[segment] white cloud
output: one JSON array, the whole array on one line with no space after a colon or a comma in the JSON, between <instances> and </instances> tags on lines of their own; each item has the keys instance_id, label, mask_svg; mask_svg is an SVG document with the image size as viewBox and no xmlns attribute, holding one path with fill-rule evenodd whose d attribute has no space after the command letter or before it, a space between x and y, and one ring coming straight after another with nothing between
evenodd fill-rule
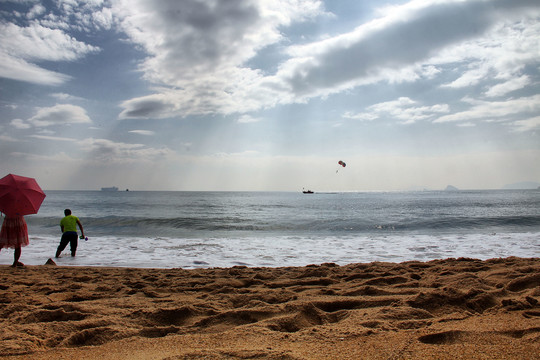
<instances>
[{"instance_id":1,"label":"white cloud","mask_svg":"<svg viewBox=\"0 0 540 360\"><path fill-rule=\"evenodd\" d=\"M60 14L48 14L45 20L41 20L41 23L54 28L60 25L61 28L70 29L87 32L103 29L108 30L112 28L114 24L114 18L108 1L97 1L85 0L79 1L67 0L57 1L56 8Z\"/></svg>"},{"instance_id":2,"label":"white cloud","mask_svg":"<svg viewBox=\"0 0 540 360\"><path fill-rule=\"evenodd\" d=\"M241 158L239 159L247 158L251 158L260 155L260 152L259 152L255 150L246 150L242 152L232 153L226 153L222 152L212 155L213 157L224 158Z\"/></svg>"},{"instance_id":3,"label":"white cloud","mask_svg":"<svg viewBox=\"0 0 540 360\"><path fill-rule=\"evenodd\" d=\"M374 113L368 113L364 112L360 113L349 112L345 112L342 116L344 118L357 120L364 121L371 121L375 120L379 118L379 115Z\"/></svg>"},{"instance_id":4,"label":"white cloud","mask_svg":"<svg viewBox=\"0 0 540 360\"><path fill-rule=\"evenodd\" d=\"M58 170L63 169L66 164L78 164L81 160L74 157L63 152L58 153L53 155L47 154L37 154L21 152L12 152L10 155L20 158L24 158L26 160L31 161L32 168L41 168L41 170L37 172L43 174L48 173L47 169L50 169L52 164L57 167ZM68 167L68 169L73 169L73 167Z\"/></svg>"},{"instance_id":5,"label":"white cloud","mask_svg":"<svg viewBox=\"0 0 540 360\"><path fill-rule=\"evenodd\" d=\"M84 109L78 106L67 104L58 104L54 106L46 108L40 108L34 116L28 119L28 122L38 127L44 127L54 125L77 124L91 123L91 120Z\"/></svg>"},{"instance_id":6,"label":"white cloud","mask_svg":"<svg viewBox=\"0 0 540 360\"><path fill-rule=\"evenodd\" d=\"M253 123L260 122L261 120L261 118L254 117L250 115L245 114L241 116L240 116L237 121L239 123Z\"/></svg>"},{"instance_id":7,"label":"white cloud","mask_svg":"<svg viewBox=\"0 0 540 360\"><path fill-rule=\"evenodd\" d=\"M92 12L92 23L98 27L98 28L102 28L108 30L109 30L113 27L114 23L113 14L111 9L109 8L104 8L100 10L95 12Z\"/></svg>"},{"instance_id":8,"label":"white cloud","mask_svg":"<svg viewBox=\"0 0 540 360\"><path fill-rule=\"evenodd\" d=\"M34 22L25 28L12 23L0 23L0 76L13 79L40 84L57 85L65 82L70 78L68 76L44 69L34 63L44 61L74 61L90 53L98 51L98 48L79 41L59 29L51 29Z\"/></svg>"},{"instance_id":9,"label":"white cloud","mask_svg":"<svg viewBox=\"0 0 540 360\"><path fill-rule=\"evenodd\" d=\"M455 54L454 58L439 56L440 52L447 48L461 44L474 38L481 42L483 37L489 36L489 32L494 26L502 21L513 22L530 15L534 20L538 15L538 8L531 2L514 2L507 0L498 2L472 1L412 1L402 6L394 7L385 16L362 25L352 32L312 44L291 47L289 51L293 58L282 65L277 75L298 96L310 96L324 91L328 93L334 92L344 86L351 87L356 86L357 82L371 78L375 81L385 80L387 72L421 63L431 64L431 58L438 56L438 65L452 61L462 61L470 56L470 53ZM485 74L485 69L473 69L461 82L470 84ZM538 41L535 33L521 29L521 35L527 34L531 41ZM530 59L535 52L526 50Z\"/></svg>"},{"instance_id":10,"label":"white cloud","mask_svg":"<svg viewBox=\"0 0 540 360\"><path fill-rule=\"evenodd\" d=\"M136 134L140 135L149 136L155 135L155 133L154 131L146 130L132 130L127 132Z\"/></svg>"},{"instance_id":11,"label":"white cloud","mask_svg":"<svg viewBox=\"0 0 540 360\"><path fill-rule=\"evenodd\" d=\"M481 80L486 78L490 72L489 67L485 66L478 66L472 69L465 72L457 79L447 84L443 85L443 87L456 88L460 88L469 87L478 84ZM470 67L472 65L467 65Z\"/></svg>"},{"instance_id":12,"label":"white cloud","mask_svg":"<svg viewBox=\"0 0 540 360\"><path fill-rule=\"evenodd\" d=\"M80 141L79 143L84 151L88 151L91 155L92 161L97 162L121 163L126 162L140 162L149 161L170 156L173 152L166 147L160 148L155 148L149 147L143 144L131 144L119 142L115 142L107 139L98 139L90 138Z\"/></svg>"},{"instance_id":13,"label":"white cloud","mask_svg":"<svg viewBox=\"0 0 540 360\"><path fill-rule=\"evenodd\" d=\"M502 121L509 120L509 117L523 113L536 113L540 112L540 95L534 95L529 97L525 97L500 101L485 101L470 99L463 99L467 102L471 103L472 107L468 110L447 115L441 116L433 122L438 123L476 120L489 121L497 120Z\"/></svg>"},{"instance_id":14,"label":"white cloud","mask_svg":"<svg viewBox=\"0 0 540 360\"><path fill-rule=\"evenodd\" d=\"M456 67L457 78L444 86L457 89L479 84L483 81L500 80L508 81L514 78L520 78L520 80L503 85L496 86L495 90L488 90L487 96L498 96L505 95L501 92L507 88L508 92L519 89L519 86L529 85L523 72L526 66L538 64L538 54L540 50L540 23L538 19L540 15L538 8L531 8L528 15L524 15L520 20L512 21L512 15L506 20L496 24L492 30L482 37L472 39L442 50L436 57L431 60L434 64L451 64Z\"/></svg>"},{"instance_id":15,"label":"white cloud","mask_svg":"<svg viewBox=\"0 0 540 360\"><path fill-rule=\"evenodd\" d=\"M19 140L9 136L4 135L0 135L0 140L3 142L19 142Z\"/></svg>"},{"instance_id":16,"label":"white cloud","mask_svg":"<svg viewBox=\"0 0 540 360\"><path fill-rule=\"evenodd\" d=\"M56 132L52 130L45 128L40 128L36 130L36 133L43 135L54 135Z\"/></svg>"},{"instance_id":17,"label":"white cloud","mask_svg":"<svg viewBox=\"0 0 540 360\"><path fill-rule=\"evenodd\" d=\"M531 83L530 78L526 75L521 76L493 86L484 94L489 97L496 97L505 95L513 91L521 89L525 87Z\"/></svg>"},{"instance_id":18,"label":"white cloud","mask_svg":"<svg viewBox=\"0 0 540 360\"><path fill-rule=\"evenodd\" d=\"M114 9L124 30L134 42L143 46L150 56L143 65L147 78L155 82L181 86L187 81L195 79L199 76L208 72L224 71L241 65L256 54L256 51L281 39L279 26L320 14L321 2L310 0L301 2L293 1L236 1L232 2L220 1L213 2L185 1L181 2L163 1L120 0L115 2Z\"/></svg>"},{"instance_id":19,"label":"white cloud","mask_svg":"<svg viewBox=\"0 0 540 360\"><path fill-rule=\"evenodd\" d=\"M64 93L51 93L50 96L55 98L59 100L66 101L77 101L84 100L83 98L79 97Z\"/></svg>"},{"instance_id":20,"label":"white cloud","mask_svg":"<svg viewBox=\"0 0 540 360\"><path fill-rule=\"evenodd\" d=\"M13 119L10 124L17 129L28 129L32 126L21 119Z\"/></svg>"},{"instance_id":21,"label":"white cloud","mask_svg":"<svg viewBox=\"0 0 540 360\"><path fill-rule=\"evenodd\" d=\"M77 40L69 35L58 29L52 29L33 23L26 27L21 27L15 24L10 23L6 24L0 24L0 49L11 56L30 60L65 61L72 61L78 59L87 54L99 50L99 48L86 44Z\"/></svg>"},{"instance_id":22,"label":"white cloud","mask_svg":"<svg viewBox=\"0 0 540 360\"><path fill-rule=\"evenodd\" d=\"M461 127L465 127L463 128L470 127L475 127L476 125L475 123L469 122L462 122L464 123L460 123L456 126Z\"/></svg>"},{"instance_id":23,"label":"white cloud","mask_svg":"<svg viewBox=\"0 0 540 360\"><path fill-rule=\"evenodd\" d=\"M0 77L33 83L48 85L59 85L69 80L69 76L44 69L19 58L13 57L5 53L2 53L2 49L0 47Z\"/></svg>"},{"instance_id":24,"label":"white cloud","mask_svg":"<svg viewBox=\"0 0 540 360\"><path fill-rule=\"evenodd\" d=\"M418 121L432 118L442 113L449 113L449 108L447 104L437 104L429 106L418 106L417 102L407 97L400 97L398 100L391 101L375 104L366 108L367 112L359 113L355 114L350 112L345 113L343 117L352 119L367 120L371 121L380 118L387 118L400 120L403 124L409 124Z\"/></svg>"},{"instance_id":25,"label":"white cloud","mask_svg":"<svg viewBox=\"0 0 540 360\"><path fill-rule=\"evenodd\" d=\"M69 31L71 28L69 17L63 15L59 15L51 13L48 13L42 17L38 20L39 24L47 28L54 29L60 29L64 31Z\"/></svg>"},{"instance_id":26,"label":"white cloud","mask_svg":"<svg viewBox=\"0 0 540 360\"><path fill-rule=\"evenodd\" d=\"M121 26L133 42L142 46L149 55L141 66L146 78L155 84L178 88L156 89L161 93L129 100L121 105L125 108L120 117L125 118L139 117L144 118L154 117L159 118L197 114L246 112L277 101L272 91L257 87L262 78L260 70L245 67L245 62L255 56L258 50L283 39L279 28L322 14L320 1L226 1L210 2L188 1L179 2L165 1L131 1L121 0L116 2L113 8L116 14L121 20Z\"/></svg>"},{"instance_id":27,"label":"white cloud","mask_svg":"<svg viewBox=\"0 0 540 360\"><path fill-rule=\"evenodd\" d=\"M70 142L74 142L78 140L72 138L58 137L54 136L40 135L35 134L33 135L29 135L29 137L30 137L43 140L59 141Z\"/></svg>"},{"instance_id":28,"label":"white cloud","mask_svg":"<svg viewBox=\"0 0 540 360\"><path fill-rule=\"evenodd\" d=\"M41 15L46 12L46 8L41 4L35 4L29 11L26 15L26 16L28 19L32 19L36 17Z\"/></svg>"},{"instance_id":29,"label":"white cloud","mask_svg":"<svg viewBox=\"0 0 540 360\"><path fill-rule=\"evenodd\" d=\"M520 132L524 132L540 128L540 116L536 116L536 117L529 118L524 120L519 120L512 123L512 125L516 127L516 131Z\"/></svg>"},{"instance_id":30,"label":"white cloud","mask_svg":"<svg viewBox=\"0 0 540 360\"><path fill-rule=\"evenodd\" d=\"M276 74L266 74L258 69L247 68L244 64L266 46L284 40L279 28L324 14L320 2L233 2L201 3L189 1L178 3L163 1L153 2L118 0L112 8L121 20L122 28L134 43L141 45L149 55L141 66L147 80L164 87L155 89L155 94L125 101L120 118L157 118L218 113L227 114L248 112L281 104L307 101L313 97L325 96L358 86L384 81L393 83L412 82L422 79L433 79L441 74L443 66L455 64L469 68L464 74L446 85L455 88L473 85L490 77L506 80L523 70L525 64L537 63L539 44L539 10L534 1L501 0L488 2L479 0L463 1L414 1L383 11L381 17L359 26L351 32L311 43L290 46L286 53L290 58L278 65Z\"/></svg>"},{"instance_id":31,"label":"white cloud","mask_svg":"<svg viewBox=\"0 0 540 360\"><path fill-rule=\"evenodd\" d=\"M181 106L181 101L175 102L176 97L174 95L178 93L176 90L163 90L163 93L154 94L124 101L121 105L124 109L119 116L120 119L138 118L161 118L172 117L179 113ZM189 114L186 110L186 115Z\"/></svg>"},{"instance_id":32,"label":"white cloud","mask_svg":"<svg viewBox=\"0 0 540 360\"><path fill-rule=\"evenodd\" d=\"M93 0L73 1L62 0L57 2L48 10L41 2L33 1L20 1L21 5L27 5L27 11L23 14L14 10L10 15L21 20L16 23L0 22L0 77L37 84L57 86L71 80L70 76L43 68L40 63L44 61L76 61L89 54L101 51L98 47L90 45L78 40L68 32L72 30L83 31L90 31L98 29L110 30L114 24L114 18L111 8L106 6L109 2Z\"/></svg>"}]
</instances>

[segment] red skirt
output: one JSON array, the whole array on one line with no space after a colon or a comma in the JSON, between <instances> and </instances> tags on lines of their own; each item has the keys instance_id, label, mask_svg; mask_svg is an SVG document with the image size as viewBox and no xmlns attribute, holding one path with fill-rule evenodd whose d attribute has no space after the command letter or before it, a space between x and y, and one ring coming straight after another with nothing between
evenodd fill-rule
<instances>
[{"instance_id":1,"label":"red skirt","mask_svg":"<svg viewBox=\"0 0 540 360\"><path fill-rule=\"evenodd\" d=\"M29 243L27 224L22 216L18 216L16 217L5 217L0 231L0 248L17 248L27 246Z\"/></svg>"}]
</instances>

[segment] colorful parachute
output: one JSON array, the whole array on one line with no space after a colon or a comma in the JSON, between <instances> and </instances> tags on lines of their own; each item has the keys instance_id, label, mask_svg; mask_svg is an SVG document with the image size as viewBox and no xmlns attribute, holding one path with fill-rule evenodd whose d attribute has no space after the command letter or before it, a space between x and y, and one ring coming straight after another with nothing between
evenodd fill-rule
<instances>
[{"instance_id":1,"label":"colorful parachute","mask_svg":"<svg viewBox=\"0 0 540 360\"><path fill-rule=\"evenodd\" d=\"M346 167L346 163L340 160L339 162L338 160L338 164L342 166L342 167Z\"/></svg>"}]
</instances>

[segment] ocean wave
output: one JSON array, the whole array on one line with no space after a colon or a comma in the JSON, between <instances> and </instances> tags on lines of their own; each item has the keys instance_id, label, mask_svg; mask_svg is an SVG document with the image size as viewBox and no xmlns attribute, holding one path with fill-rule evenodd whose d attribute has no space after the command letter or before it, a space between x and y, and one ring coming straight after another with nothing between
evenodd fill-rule
<instances>
[{"instance_id":1,"label":"ocean wave","mask_svg":"<svg viewBox=\"0 0 540 360\"><path fill-rule=\"evenodd\" d=\"M385 232L409 232L422 233L443 232L510 231L540 228L540 216L528 216L462 217L427 218L423 219L415 218L390 220L374 219L330 219L326 218L316 219L285 219L281 221L277 219L251 219L240 217L226 216L180 217L163 218L143 217L110 216L106 217L93 217L81 219L85 228L101 234L111 233L132 234L180 235L184 232L188 233L193 232L206 233L209 237L214 232L257 232L288 233L354 233L365 234ZM44 218L34 217L27 221L30 226L34 226L55 231L59 231L58 218Z\"/></svg>"},{"instance_id":2,"label":"ocean wave","mask_svg":"<svg viewBox=\"0 0 540 360\"><path fill-rule=\"evenodd\" d=\"M192 238L153 236L131 236L114 235L98 236L91 233L88 241L80 241L76 258L67 255L55 260L60 265L91 266L161 267L165 268L228 267L240 264L251 266L302 266L327 262L332 262L342 265L352 263L379 261L400 262L414 260L428 261L433 259L467 257L482 259L513 256L525 257L538 256L540 249L538 238L540 232L517 233L449 234L420 235L395 233L366 236L360 235L334 235L260 236L256 232L246 237L200 237ZM42 265L50 257L54 256L60 237L38 235L31 231L30 236L30 245L23 249L23 261L30 265ZM12 252L3 250L0 254L0 264L10 264L12 260Z\"/></svg>"}]
</instances>

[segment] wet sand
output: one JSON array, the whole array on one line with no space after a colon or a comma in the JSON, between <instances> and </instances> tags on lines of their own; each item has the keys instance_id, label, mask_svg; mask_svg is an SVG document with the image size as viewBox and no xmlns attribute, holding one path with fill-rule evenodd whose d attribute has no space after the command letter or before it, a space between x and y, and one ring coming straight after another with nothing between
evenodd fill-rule
<instances>
[{"instance_id":1,"label":"wet sand","mask_svg":"<svg viewBox=\"0 0 540 360\"><path fill-rule=\"evenodd\" d=\"M38 266L19 268L0 266L0 358L12 359L287 359L540 359L540 259L508 258L483 261L471 259L451 259L422 262L353 264L345 266L326 264L301 267L261 268L238 267L188 270L178 269L151 269Z\"/></svg>"}]
</instances>

